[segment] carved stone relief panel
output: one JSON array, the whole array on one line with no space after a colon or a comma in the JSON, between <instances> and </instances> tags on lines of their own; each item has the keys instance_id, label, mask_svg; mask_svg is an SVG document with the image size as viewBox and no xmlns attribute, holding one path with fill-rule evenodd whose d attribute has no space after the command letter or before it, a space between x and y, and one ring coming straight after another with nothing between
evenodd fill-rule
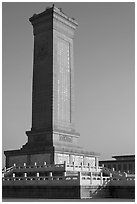
<instances>
[{"instance_id":1,"label":"carved stone relief panel","mask_svg":"<svg viewBox=\"0 0 137 204\"><path fill-rule=\"evenodd\" d=\"M56 161L56 163L61 164L65 163L63 162L66 161L66 163L69 163L69 156L70 155L66 154L57 153L55 157Z\"/></svg>"},{"instance_id":2,"label":"carved stone relief panel","mask_svg":"<svg viewBox=\"0 0 137 204\"><path fill-rule=\"evenodd\" d=\"M83 164L83 156L77 155L70 155L70 163L73 164L71 163L75 162L75 165L81 165L82 162Z\"/></svg>"},{"instance_id":3,"label":"carved stone relief panel","mask_svg":"<svg viewBox=\"0 0 137 204\"><path fill-rule=\"evenodd\" d=\"M83 156L77 156L76 154L75 159L75 164L77 165L81 165L82 162L83 164Z\"/></svg>"},{"instance_id":4,"label":"carved stone relief panel","mask_svg":"<svg viewBox=\"0 0 137 204\"><path fill-rule=\"evenodd\" d=\"M84 165L86 165L90 164L91 166L95 166L95 158L93 157L84 157Z\"/></svg>"}]
</instances>

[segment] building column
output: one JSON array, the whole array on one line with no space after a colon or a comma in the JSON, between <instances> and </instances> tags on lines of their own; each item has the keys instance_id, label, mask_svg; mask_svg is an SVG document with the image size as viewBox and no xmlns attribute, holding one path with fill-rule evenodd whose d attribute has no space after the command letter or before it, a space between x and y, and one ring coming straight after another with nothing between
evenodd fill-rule
<instances>
[{"instance_id":1,"label":"building column","mask_svg":"<svg viewBox=\"0 0 137 204\"><path fill-rule=\"evenodd\" d=\"M84 155L83 157L83 165L86 165L86 161L84 160L86 160Z\"/></svg>"},{"instance_id":2,"label":"building column","mask_svg":"<svg viewBox=\"0 0 137 204\"><path fill-rule=\"evenodd\" d=\"M95 162L96 172L98 169L98 157L95 157Z\"/></svg>"},{"instance_id":3,"label":"building column","mask_svg":"<svg viewBox=\"0 0 137 204\"><path fill-rule=\"evenodd\" d=\"M73 162L73 172L75 169L75 162Z\"/></svg>"},{"instance_id":4,"label":"building column","mask_svg":"<svg viewBox=\"0 0 137 204\"><path fill-rule=\"evenodd\" d=\"M69 164L73 163L72 162L72 157L70 153L69 155Z\"/></svg>"},{"instance_id":5,"label":"building column","mask_svg":"<svg viewBox=\"0 0 137 204\"><path fill-rule=\"evenodd\" d=\"M83 171L83 162L81 162L81 171Z\"/></svg>"},{"instance_id":6,"label":"building column","mask_svg":"<svg viewBox=\"0 0 137 204\"><path fill-rule=\"evenodd\" d=\"M81 185L81 172L78 172L78 175L80 183Z\"/></svg>"}]
</instances>

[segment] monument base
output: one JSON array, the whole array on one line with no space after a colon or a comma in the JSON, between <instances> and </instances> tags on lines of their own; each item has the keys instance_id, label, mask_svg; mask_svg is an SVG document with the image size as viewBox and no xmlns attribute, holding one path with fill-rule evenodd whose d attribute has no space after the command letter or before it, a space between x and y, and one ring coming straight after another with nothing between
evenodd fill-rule
<instances>
[{"instance_id":1,"label":"monument base","mask_svg":"<svg viewBox=\"0 0 137 204\"><path fill-rule=\"evenodd\" d=\"M59 131L55 130L57 131L44 131L38 132L30 131L26 132L26 133L28 137L28 142L24 145L23 145L21 149L17 150L5 151L4 153L6 157L6 168L13 166L14 164L18 165L22 165L25 163L28 165L33 165L36 163L39 165L43 165L44 163L51 164L60 164L64 163L65 160L67 164L72 164L74 163L78 165L82 163L87 166L89 162L92 166L98 166L98 160L99 154L98 154L94 152L90 152L83 149L82 147L78 146L78 141L79 135L78 133L64 132Z\"/></svg>"},{"instance_id":2,"label":"monument base","mask_svg":"<svg viewBox=\"0 0 137 204\"><path fill-rule=\"evenodd\" d=\"M77 165L81 165L82 162L84 166L85 165L91 164L94 168L94 166L98 167L98 159L99 155L97 153L86 151L81 148L75 148L55 146L46 146L45 149L44 149L40 151L35 150L30 152L29 150L22 150L24 149L7 151L4 152L6 157L6 166L7 168L13 166L15 165L13 164L20 165L24 165L25 162L28 165L35 165L35 164L39 165L43 165L44 163L51 164L62 164L65 160L68 164L72 164L74 163Z\"/></svg>"}]
</instances>

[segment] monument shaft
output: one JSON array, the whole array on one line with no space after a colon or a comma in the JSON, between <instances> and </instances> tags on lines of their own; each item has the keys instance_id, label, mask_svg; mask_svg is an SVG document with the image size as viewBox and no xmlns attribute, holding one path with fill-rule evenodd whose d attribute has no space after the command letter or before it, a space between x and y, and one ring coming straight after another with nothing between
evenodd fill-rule
<instances>
[{"instance_id":1,"label":"monument shaft","mask_svg":"<svg viewBox=\"0 0 137 204\"><path fill-rule=\"evenodd\" d=\"M59 9L56 8L52 9L51 7L48 11L36 16L34 15L30 20L33 26L34 36L34 54L33 77L33 89L32 112L32 131L38 130L65 130L70 132L74 131L74 94L74 90L73 86L74 82L73 59L73 42L74 30L76 29L77 23L73 20L62 14Z\"/></svg>"}]
</instances>

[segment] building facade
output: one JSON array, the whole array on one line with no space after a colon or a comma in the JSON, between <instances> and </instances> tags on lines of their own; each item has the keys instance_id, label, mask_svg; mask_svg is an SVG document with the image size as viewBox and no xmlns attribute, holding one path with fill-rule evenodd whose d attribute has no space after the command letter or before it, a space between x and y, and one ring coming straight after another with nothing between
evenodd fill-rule
<instances>
[{"instance_id":1,"label":"building facade","mask_svg":"<svg viewBox=\"0 0 137 204\"><path fill-rule=\"evenodd\" d=\"M124 172L128 173L135 174L135 155L125 155L121 156L115 156L111 157L115 159L112 160L108 160L100 161L99 162L100 167L102 165L107 168L110 169L112 169L116 171Z\"/></svg>"}]
</instances>

